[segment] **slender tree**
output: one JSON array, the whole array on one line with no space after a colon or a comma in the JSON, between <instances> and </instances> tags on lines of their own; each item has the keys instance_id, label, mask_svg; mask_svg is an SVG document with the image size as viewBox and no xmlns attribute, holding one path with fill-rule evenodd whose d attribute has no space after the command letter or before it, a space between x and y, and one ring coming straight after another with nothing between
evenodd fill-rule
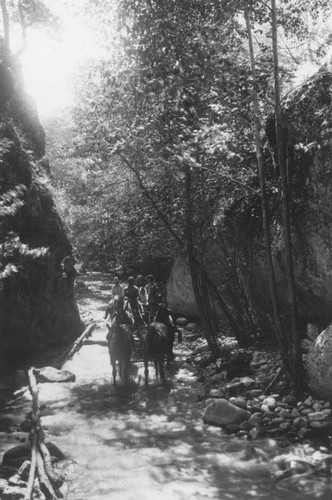
<instances>
[{"instance_id":1,"label":"slender tree","mask_svg":"<svg viewBox=\"0 0 332 500\"><path fill-rule=\"evenodd\" d=\"M292 379L296 378L296 374L293 369L291 357L289 351L289 340L283 329L281 321L279 304L271 246L271 242L269 228L268 203L266 188L264 168L264 163L262 154L261 135L261 126L257 90L256 91L257 80L255 58L251 27L249 8L245 4L244 11L245 15L248 39L252 80L253 112L255 147L260 185L262 217L263 228L265 249L269 272L269 286L274 317L274 325L281 351L284 367Z\"/></svg>"},{"instance_id":2,"label":"slender tree","mask_svg":"<svg viewBox=\"0 0 332 500\"><path fill-rule=\"evenodd\" d=\"M3 23L4 43L5 54L8 58L10 51L10 32L9 17L6 0L1 0L1 8Z\"/></svg>"},{"instance_id":3,"label":"slender tree","mask_svg":"<svg viewBox=\"0 0 332 500\"><path fill-rule=\"evenodd\" d=\"M285 250L286 270L291 317L291 354L295 377L294 381L299 391L302 389L304 379L303 375L304 371L303 367L301 341L298 324L298 316L296 292L291 237L290 211L289 204L289 192L286 157L286 146L281 114L280 93L279 62L277 25L276 4L276 0L271 0L272 43L273 48L274 70L274 88L275 110L275 122L277 153L277 160L280 172L281 180L282 206L283 232L284 236Z\"/></svg>"}]
</instances>

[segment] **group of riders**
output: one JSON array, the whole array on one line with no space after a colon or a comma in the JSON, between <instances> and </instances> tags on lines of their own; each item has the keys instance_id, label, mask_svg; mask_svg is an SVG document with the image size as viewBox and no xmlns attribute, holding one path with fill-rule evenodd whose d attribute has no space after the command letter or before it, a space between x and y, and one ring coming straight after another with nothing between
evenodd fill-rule
<instances>
[{"instance_id":1,"label":"group of riders","mask_svg":"<svg viewBox=\"0 0 332 500\"><path fill-rule=\"evenodd\" d=\"M120 281L118 277L114 277L114 283L111 289L111 302L119 302L123 303L122 310L130 310L132 317L132 327L133 331L138 330L142 324L150 324L155 321L165 324L168 328L171 337L174 339L175 333L177 329L174 324L171 312L168 308L167 301L163 298L153 275L149 274L144 279L143 275L138 275L136 279L131 275L127 280L125 286L121 285ZM106 308L105 319L109 311Z\"/></svg>"}]
</instances>

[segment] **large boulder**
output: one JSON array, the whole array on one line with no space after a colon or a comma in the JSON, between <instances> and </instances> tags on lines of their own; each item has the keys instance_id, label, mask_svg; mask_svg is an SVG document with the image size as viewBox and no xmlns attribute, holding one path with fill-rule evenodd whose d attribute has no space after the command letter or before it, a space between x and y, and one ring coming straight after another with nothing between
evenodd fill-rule
<instances>
[{"instance_id":1,"label":"large boulder","mask_svg":"<svg viewBox=\"0 0 332 500\"><path fill-rule=\"evenodd\" d=\"M332 323L319 335L308 352L306 363L306 367L309 387L311 392L316 396L320 398L332 401Z\"/></svg>"},{"instance_id":2,"label":"large boulder","mask_svg":"<svg viewBox=\"0 0 332 500\"><path fill-rule=\"evenodd\" d=\"M203 421L208 424L213 425L225 427L225 426L233 424L239 424L247 420L251 417L251 413L248 411L237 406L222 398L221 399L217 399L209 403L204 412L203 417Z\"/></svg>"},{"instance_id":3,"label":"large boulder","mask_svg":"<svg viewBox=\"0 0 332 500\"><path fill-rule=\"evenodd\" d=\"M332 320L332 175L332 120L331 105L332 67L327 65L301 85L288 93L282 104L282 126L286 140L291 218L291 233L301 332L305 335L307 323L317 324L322 331ZM269 270L267 265L259 197L242 194L218 216L215 233L222 236L207 238L202 252L208 275L212 277L242 331L252 328L250 321L242 325L248 311L262 333L270 329L269 317L273 316L269 287ZM286 321L289 317L289 295L287 285L285 247L280 197L280 174L271 153L277 154L275 123L275 118L272 114L267 121L264 143L268 145L263 149L264 165L268 187L271 245L276 281L282 314ZM168 284L169 301L172 306L190 314L196 310L188 266L182 258L175 262ZM243 160L245 167L255 161L250 157ZM253 179L252 187L257 188L259 184L258 179Z\"/></svg>"},{"instance_id":4,"label":"large boulder","mask_svg":"<svg viewBox=\"0 0 332 500\"><path fill-rule=\"evenodd\" d=\"M182 314L187 315L190 317L199 317L198 308L194 294L194 293L188 261L185 259L179 257L174 264L167 283L167 296L170 309L176 314Z\"/></svg>"}]
</instances>

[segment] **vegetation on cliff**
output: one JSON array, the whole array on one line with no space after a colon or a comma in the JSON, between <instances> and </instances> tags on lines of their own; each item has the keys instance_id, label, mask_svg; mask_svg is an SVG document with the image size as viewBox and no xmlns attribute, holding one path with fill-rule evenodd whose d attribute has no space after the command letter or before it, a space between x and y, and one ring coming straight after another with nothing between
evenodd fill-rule
<instances>
[{"instance_id":1,"label":"vegetation on cliff","mask_svg":"<svg viewBox=\"0 0 332 500\"><path fill-rule=\"evenodd\" d=\"M80 333L82 327L71 287L62 273L61 260L73 250L66 236L47 184L47 163L43 157L45 146L45 134L40 124L35 106L25 92L18 64L8 51L6 44L0 51L0 93L2 97L0 107L0 283L0 373L5 372L32 360L36 360L39 353L74 338Z\"/></svg>"}]
</instances>

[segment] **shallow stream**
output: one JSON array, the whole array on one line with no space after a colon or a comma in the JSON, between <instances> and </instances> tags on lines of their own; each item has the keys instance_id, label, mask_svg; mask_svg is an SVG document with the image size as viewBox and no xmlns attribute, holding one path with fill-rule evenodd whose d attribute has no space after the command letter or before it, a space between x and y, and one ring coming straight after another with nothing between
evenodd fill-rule
<instances>
[{"instance_id":1,"label":"shallow stream","mask_svg":"<svg viewBox=\"0 0 332 500\"><path fill-rule=\"evenodd\" d=\"M199 500L209 499L238 500L251 498L269 500L308 500L314 498L331 499L331 486L324 478L273 480L271 476L275 469L267 457L276 455L275 443L268 440L253 443L228 436L219 428L205 425L202 421L203 404L198 397L202 390L186 363L189 351L186 342L175 346L176 360L171 369L167 371L168 385L164 386L154 379L154 367L150 367L150 383L148 387L144 386L142 362L132 363L130 386L113 387L108 352L105 341L106 331L103 315L109 292L109 284L105 278L93 276L84 280L92 292L88 298L80 299L80 306L89 311L97 323L97 327L91 337L71 361L67 362L63 367L76 375L76 382L63 384L40 384L39 399L44 406L42 423L47 439L57 445L65 454L76 462L76 469L62 489L66 499L71 500ZM27 393L23 398L14 402L9 410L22 419L32 405ZM0 453L17 443L10 434L0 433ZM254 447L264 449L264 459L250 452Z\"/></svg>"}]
</instances>

